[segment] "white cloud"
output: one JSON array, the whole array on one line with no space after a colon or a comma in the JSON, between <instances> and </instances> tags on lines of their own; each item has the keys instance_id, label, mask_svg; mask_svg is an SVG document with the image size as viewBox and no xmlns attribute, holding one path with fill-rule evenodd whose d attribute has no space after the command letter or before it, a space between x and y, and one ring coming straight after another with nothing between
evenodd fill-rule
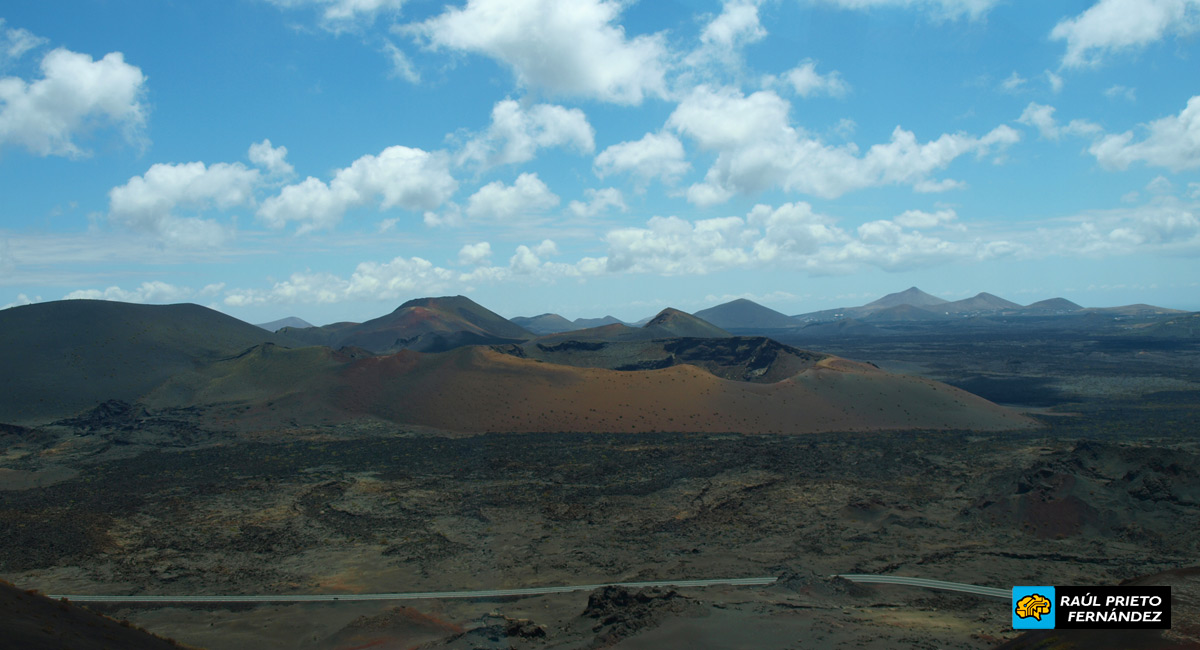
<instances>
[{"instance_id":1,"label":"white cloud","mask_svg":"<svg viewBox=\"0 0 1200 650\"><path fill-rule=\"evenodd\" d=\"M1102 257L1139 253L1200 251L1200 222L1194 207L1170 199L1156 201L1144 206L1090 213L1073 218L1075 224L1064 228L1056 228L1043 233L1048 250L1057 253Z\"/></svg>"},{"instance_id":2,"label":"white cloud","mask_svg":"<svg viewBox=\"0 0 1200 650\"><path fill-rule=\"evenodd\" d=\"M1024 89L1028 81L1017 72L1013 71L1010 76L1005 79L1000 85L1001 89L1010 93L1017 93Z\"/></svg>"},{"instance_id":3,"label":"white cloud","mask_svg":"<svg viewBox=\"0 0 1200 650\"><path fill-rule=\"evenodd\" d=\"M525 162L533 159L540 148L569 146L585 154L594 150L594 131L582 110L566 108L558 105L538 104L525 108L517 101L506 99L495 104L492 111L492 121L486 133L466 143L460 155L460 161L472 161L490 166Z\"/></svg>"},{"instance_id":4,"label":"white cloud","mask_svg":"<svg viewBox=\"0 0 1200 650\"><path fill-rule=\"evenodd\" d=\"M45 55L41 62L42 78L31 82L14 77L0 78L0 148L6 145L19 146L41 156L55 155L77 157L88 155L74 143L75 136L107 124L120 127L128 139L137 139L145 123L146 109L140 102L146 79L139 68L125 63L122 53L112 52L96 62L88 55L58 48Z\"/></svg>"},{"instance_id":5,"label":"white cloud","mask_svg":"<svg viewBox=\"0 0 1200 650\"><path fill-rule=\"evenodd\" d=\"M491 257L492 253L490 243L486 242L477 242L479 243L463 245L458 254L458 262L462 265L478 265L483 263Z\"/></svg>"},{"instance_id":6,"label":"white cloud","mask_svg":"<svg viewBox=\"0 0 1200 650\"><path fill-rule=\"evenodd\" d=\"M758 7L761 0L724 0L721 13L712 19L702 30L700 36L701 45L685 58L685 64L697 69L710 63L716 63L730 67L738 67L741 62L740 52L745 45L762 40L768 33L759 20Z\"/></svg>"},{"instance_id":7,"label":"white cloud","mask_svg":"<svg viewBox=\"0 0 1200 650\"><path fill-rule=\"evenodd\" d=\"M556 243L548 239L533 248L523 245L518 246L514 255L510 259L509 267L515 274L526 275L538 272L543 266L542 258L557 255L558 251Z\"/></svg>"},{"instance_id":8,"label":"white cloud","mask_svg":"<svg viewBox=\"0 0 1200 650\"><path fill-rule=\"evenodd\" d=\"M271 174L277 176L290 176L294 170L291 164L286 161L287 148L283 146L273 147L269 139L265 139L261 142L250 145L247 158L255 165L264 168Z\"/></svg>"},{"instance_id":9,"label":"white cloud","mask_svg":"<svg viewBox=\"0 0 1200 650\"><path fill-rule=\"evenodd\" d=\"M510 280L552 282L562 278L577 278L604 273L606 259L585 257L573 264L549 262L542 259L559 254L554 241L546 240L535 246L519 245L507 266L484 266L491 247L484 242L466 246L460 251L460 262L479 265L467 272L455 271L438 266L420 257L397 257L386 263L370 261L359 263L348 279L330 273L298 272L266 289L238 289L227 291L223 304L234 307L271 303L319 303L324 304L368 300L388 300L441 293L453 288L464 290L479 282L496 283Z\"/></svg>"},{"instance_id":10,"label":"white cloud","mask_svg":"<svg viewBox=\"0 0 1200 650\"><path fill-rule=\"evenodd\" d=\"M1188 198L1196 199L1200 199L1200 182L1190 182L1188 185L1188 190L1187 194Z\"/></svg>"},{"instance_id":11,"label":"white cloud","mask_svg":"<svg viewBox=\"0 0 1200 650\"><path fill-rule=\"evenodd\" d=\"M844 97L850 90L849 84L842 79L839 72L833 71L824 76L816 72L816 62L809 60L794 68L782 74L782 79L799 95L806 98L813 96L826 95L833 97Z\"/></svg>"},{"instance_id":12,"label":"white cloud","mask_svg":"<svg viewBox=\"0 0 1200 650\"><path fill-rule=\"evenodd\" d=\"M1054 116L1056 110L1053 106L1043 105L1031 102L1025 109L1018 119L1019 123L1037 128L1040 137L1047 140L1057 140L1064 134L1082 136L1096 135L1102 131L1100 126L1086 120L1077 119L1070 122L1065 126L1060 126Z\"/></svg>"},{"instance_id":13,"label":"white cloud","mask_svg":"<svg viewBox=\"0 0 1200 650\"><path fill-rule=\"evenodd\" d=\"M12 28L4 29L5 19L0 17L0 69L22 57L29 51L43 45L48 42L45 38L37 36L23 28Z\"/></svg>"},{"instance_id":14,"label":"white cloud","mask_svg":"<svg viewBox=\"0 0 1200 650\"><path fill-rule=\"evenodd\" d=\"M0 310L42 302L42 296L36 296L32 299L23 293L19 293L17 297L14 301L4 305Z\"/></svg>"},{"instance_id":15,"label":"white cloud","mask_svg":"<svg viewBox=\"0 0 1200 650\"><path fill-rule=\"evenodd\" d=\"M198 295L196 291L187 287L182 287L159 281L143 282L137 289L124 290L117 286L111 286L103 290L91 289L73 291L64 296L64 300L80 299L103 300L137 303L179 303L190 299ZM218 292L223 285L209 285L217 287Z\"/></svg>"},{"instance_id":16,"label":"white cloud","mask_svg":"<svg viewBox=\"0 0 1200 650\"><path fill-rule=\"evenodd\" d=\"M946 227L954 229L963 229L963 225L955 223L957 215L953 209L944 209L932 213L919 210L909 210L895 217L892 221L902 227L918 229L926 229L938 227Z\"/></svg>"},{"instance_id":17,"label":"white cloud","mask_svg":"<svg viewBox=\"0 0 1200 650\"><path fill-rule=\"evenodd\" d=\"M1049 70L1045 70L1044 73L1048 84L1052 92L1056 94L1060 92L1064 84L1063 78L1059 75Z\"/></svg>"},{"instance_id":18,"label":"white cloud","mask_svg":"<svg viewBox=\"0 0 1200 650\"><path fill-rule=\"evenodd\" d=\"M298 233L332 228L340 222L346 210L378 200L381 209L399 208L417 211L435 210L453 195L459 185L449 172L449 158L444 154L396 145L385 149L378 155L363 156L347 167L337 171L329 184L310 176L300 183L285 186L278 195L268 198L258 210L258 216L272 227L281 228L292 222L299 223Z\"/></svg>"},{"instance_id":19,"label":"white cloud","mask_svg":"<svg viewBox=\"0 0 1200 650\"><path fill-rule=\"evenodd\" d=\"M1142 162L1151 166L1164 167L1176 172L1200 167L1200 95L1191 98L1178 116L1167 116L1144 125L1147 137L1135 143L1133 131L1107 135L1099 139L1089 148L1089 152L1096 157L1101 165L1109 169L1125 169L1134 162Z\"/></svg>"},{"instance_id":20,"label":"white cloud","mask_svg":"<svg viewBox=\"0 0 1200 650\"><path fill-rule=\"evenodd\" d=\"M361 262L348 279L328 273L298 272L293 274L286 280L274 283L269 290L238 289L227 292L224 302L227 306L237 307L268 303L310 303L327 304L357 300L391 300L416 294L427 295L445 290L456 278L455 272L435 265L420 257L397 257L387 263Z\"/></svg>"},{"instance_id":21,"label":"white cloud","mask_svg":"<svg viewBox=\"0 0 1200 650\"><path fill-rule=\"evenodd\" d=\"M1003 124L981 137L964 134L945 134L932 141L921 144L913 133L896 126L889 142L872 146L862 155L855 144L833 147L788 123L789 104L772 91L760 91L748 96L729 88L715 90L701 85L682 101L668 120L668 126L694 139L701 148L718 152L718 158L701 183L689 188L688 199L694 203L706 205L725 200L735 193L752 194L774 187L833 199L855 189L887 185L910 185L923 192L958 187L956 182L947 183L930 179L931 174L967 152L982 156L995 149L1002 149L1020 140L1017 131Z\"/></svg>"},{"instance_id":22,"label":"white cloud","mask_svg":"<svg viewBox=\"0 0 1200 650\"><path fill-rule=\"evenodd\" d=\"M1105 96L1111 99L1122 98L1128 101L1132 102L1136 101L1136 89L1120 85L1113 85L1104 91Z\"/></svg>"},{"instance_id":23,"label":"white cloud","mask_svg":"<svg viewBox=\"0 0 1200 650\"><path fill-rule=\"evenodd\" d=\"M575 200L571 201L567 208L576 216L582 218L592 217L604 212L610 208L614 208L624 211L628 209L620 191L614 188L594 189L588 188L584 193L587 202Z\"/></svg>"},{"instance_id":24,"label":"white cloud","mask_svg":"<svg viewBox=\"0 0 1200 650\"><path fill-rule=\"evenodd\" d=\"M935 19L957 19L965 16L974 20L982 17L1001 0L808 0L811 2L835 5L845 9L860 10L868 10L880 8L909 8L918 9L930 12Z\"/></svg>"},{"instance_id":25,"label":"white cloud","mask_svg":"<svg viewBox=\"0 0 1200 650\"><path fill-rule=\"evenodd\" d=\"M880 220L861 225L851 234L838 226L835 219L815 212L808 203L788 203L776 208L758 204L745 218L727 217L690 222L676 217L654 217L643 227L618 228L608 233L608 272L652 273L666 275L698 275L731 268L803 269L814 273L841 273L868 266L891 270L902 270L956 260L985 259L1014 253L1018 246L1002 239L990 242L965 240L952 212L928 213L909 211L892 220ZM943 237L945 233L953 234L953 239Z\"/></svg>"},{"instance_id":26,"label":"white cloud","mask_svg":"<svg viewBox=\"0 0 1200 650\"><path fill-rule=\"evenodd\" d=\"M418 83L420 80L420 75L409 57L398 47L390 41L385 41L383 47L383 52L388 58L391 64L391 75L402 78L411 83Z\"/></svg>"},{"instance_id":27,"label":"white cloud","mask_svg":"<svg viewBox=\"0 0 1200 650\"><path fill-rule=\"evenodd\" d=\"M1200 0L1100 0L1078 16L1061 20L1050 33L1051 39L1065 40L1067 48L1062 61L1064 66L1075 67L1099 64L1106 55L1123 50L1140 49L1169 35L1188 35L1200 27Z\"/></svg>"},{"instance_id":28,"label":"white cloud","mask_svg":"<svg viewBox=\"0 0 1200 650\"><path fill-rule=\"evenodd\" d=\"M1168 179L1160 175L1150 181L1146 186L1146 190L1153 194L1160 195L1171 193L1174 189L1173 183Z\"/></svg>"},{"instance_id":29,"label":"white cloud","mask_svg":"<svg viewBox=\"0 0 1200 650\"><path fill-rule=\"evenodd\" d=\"M283 8L313 7L321 9L321 25L330 31L339 32L349 29L357 25L372 22L377 14L385 12L398 13L406 0L267 0L273 4Z\"/></svg>"},{"instance_id":30,"label":"white cloud","mask_svg":"<svg viewBox=\"0 0 1200 650\"><path fill-rule=\"evenodd\" d=\"M434 46L483 54L510 66L521 85L545 88L554 93L595 98L623 104L639 104L646 95L664 95L668 53L662 35L640 35L629 39L617 21L625 3L612 0L578 0L571 2L556 0L469 0L464 8L449 7L440 15L405 29L424 37Z\"/></svg>"},{"instance_id":31,"label":"white cloud","mask_svg":"<svg viewBox=\"0 0 1200 650\"><path fill-rule=\"evenodd\" d=\"M643 185L650 180L657 178L668 184L673 183L690 169L690 165L687 161L682 143L671 133L662 132L658 133L648 133L639 140L619 143L608 147L595 158L595 173L602 178L611 174L630 173L637 177Z\"/></svg>"},{"instance_id":32,"label":"white cloud","mask_svg":"<svg viewBox=\"0 0 1200 650\"><path fill-rule=\"evenodd\" d=\"M468 200L465 214L472 219L495 221L509 223L530 221L539 214L559 204L559 198L538 177L536 173L522 173L510 187L499 181L491 182L477 190Z\"/></svg>"},{"instance_id":33,"label":"white cloud","mask_svg":"<svg viewBox=\"0 0 1200 650\"><path fill-rule=\"evenodd\" d=\"M113 188L109 193L109 220L132 229L153 234L167 243L188 246L216 246L229 236L228 227L216 221L192 216L179 216L176 211L183 209L199 213L213 208L224 210L253 203L253 192L260 182L260 170L248 168L240 163L218 163L208 166L198 161L178 164L153 164L144 175L131 178L126 184Z\"/></svg>"}]
</instances>

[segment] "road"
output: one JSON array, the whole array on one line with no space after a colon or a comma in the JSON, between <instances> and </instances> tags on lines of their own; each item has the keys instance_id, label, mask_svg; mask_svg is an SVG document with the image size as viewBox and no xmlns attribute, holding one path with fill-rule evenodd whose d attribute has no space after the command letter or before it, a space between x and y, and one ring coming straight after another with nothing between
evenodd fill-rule
<instances>
[{"instance_id":1,"label":"road","mask_svg":"<svg viewBox=\"0 0 1200 650\"><path fill-rule=\"evenodd\" d=\"M180 603L246 602L263 603L289 602L360 601L385 600L451 599L478 599L498 597L521 596L590 591L607 586L614 586L630 588L661 587L704 587L720 585L757 586L772 584L776 581L776 577L659 581L634 582L492 590L355 594L229 595L202 596L198 595L164 596L150 595L130 596L80 595L48 595L54 599L64 598L77 602L141 602Z\"/></svg>"},{"instance_id":2,"label":"road","mask_svg":"<svg viewBox=\"0 0 1200 650\"><path fill-rule=\"evenodd\" d=\"M502 597L526 596L596 590L608 585L635 589L650 587L705 587L722 585L735 586L762 586L772 584L777 581L776 577L740 578L633 582L488 590L355 594L351 593L333 594L206 595L180 595L174 596L152 595L48 595L54 599L65 598L77 602L150 603L250 603L383 601L433 599L480 599ZM840 574L836 576L858 583L893 584L959 592L1007 600L1011 598L1011 590L919 578L884 575L856 574Z\"/></svg>"},{"instance_id":3,"label":"road","mask_svg":"<svg viewBox=\"0 0 1200 650\"><path fill-rule=\"evenodd\" d=\"M836 576L858 583L895 584L967 593L983 596L1007 600L1011 599L1011 589L1002 589L919 578L887 575L859 574L840 574Z\"/></svg>"}]
</instances>

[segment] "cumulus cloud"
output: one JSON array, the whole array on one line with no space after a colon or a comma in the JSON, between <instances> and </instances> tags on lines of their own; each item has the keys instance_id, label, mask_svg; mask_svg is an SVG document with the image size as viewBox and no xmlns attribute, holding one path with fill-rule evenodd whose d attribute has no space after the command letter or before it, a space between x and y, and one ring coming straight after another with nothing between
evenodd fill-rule
<instances>
[{"instance_id":1,"label":"cumulus cloud","mask_svg":"<svg viewBox=\"0 0 1200 650\"><path fill-rule=\"evenodd\" d=\"M32 298L23 293L19 293L15 300L0 307L0 310L42 302L41 296L36 296Z\"/></svg>"},{"instance_id":2,"label":"cumulus cloud","mask_svg":"<svg viewBox=\"0 0 1200 650\"><path fill-rule=\"evenodd\" d=\"M385 149L380 154L363 156L347 167L337 171L329 184L311 176L298 183L286 186L278 194L267 199L258 210L258 216L273 228L282 228L292 221L299 224L298 233L332 228L340 222L346 210L378 201L381 210L398 207L406 210L425 211L434 210L451 197L459 185L449 172L449 158L444 154L396 145Z\"/></svg>"},{"instance_id":3,"label":"cumulus cloud","mask_svg":"<svg viewBox=\"0 0 1200 650\"><path fill-rule=\"evenodd\" d=\"M620 191L615 188L593 189L585 189L584 195L587 201L572 200L568 206L571 213L578 217L583 218L593 217L606 211L612 207L623 211L628 210Z\"/></svg>"},{"instance_id":4,"label":"cumulus cloud","mask_svg":"<svg viewBox=\"0 0 1200 650\"><path fill-rule=\"evenodd\" d=\"M480 188L468 200L465 214L472 219L507 223L526 222L559 204L560 199L540 179L536 173L522 173L511 186L499 181L495 181Z\"/></svg>"},{"instance_id":5,"label":"cumulus cloud","mask_svg":"<svg viewBox=\"0 0 1200 650\"><path fill-rule=\"evenodd\" d=\"M144 175L131 178L126 184L113 188L109 193L109 220L132 229L153 234L167 243L188 246L215 246L224 241L229 233L226 226L214 220L177 214L182 209L199 213L214 208L224 210L253 203L255 188L260 184L260 171L238 163L217 163L210 166L198 161L178 164L154 163Z\"/></svg>"},{"instance_id":6,"label":"cumulus cloud","mask_svg":"<svg viewBox=\"0 0 1200 650\"><path fill-rule=\"evenodd\" d=\"M6 20L0 17L0 70L10 63L19 59L31 50L47 43L47 39L37 36L23 28L5 28Z\"/></svg>"},{"instance_id":7,"label":"cumulus cloud","mask_svg":"<svg viewBox=\"0 0 1200 650\"><path fill-rule=\"evenodd\" d=\"M492 254L490 243L486 242L477 242L479 243L463 245L458 254L458 262L462 265L478 265L488 260Z\"/></svg>"},{"instance_id":8,"label":"cumulus cloud","mask_svg":"<svg viewBox=\"0 0 1200 650\"><path fill-rule=\"evenodd\" d=\"M1185 35L1195 32L1200 25L1200 0L1100 0L1078 16L1061 20L1053 29L1050 35L1052 39L1066 41L1066 51L1061 62L1067 67L1077 67L1099 64L1105 56L1119 51L1140 49L1169 35Z\"/></svg>"},{"instance_id":9,"label":"cumulus cloud","mask_svg":"<svg viewBox=\"0 0 1200 650\"><path fill-rule=\"evenodd\" d=\"M526 108L516 101L505 99L495 104L492 111L491 123L486 133L468 142L460 154L460 162L473 161L488 166L526 162L534 158L538 149L553 147L570 147L582 153L589 153L594 150L594 131L582 110L566 108L558 105L538 104Z\"/></svg>"},{"instance_id":10,"label":"cumulus cloud","mask_svg":"<svg viewBox=\"0 0 1200 650\"><path fill-rule=\"evenodd\" d=\"M1059 227L1045 233L1049 248L1063 253L1099 257L1137 253L1200 251L1200 221L1194 207L1172 200L1158 200L1146 205L1125 209L1094 212L1072 218L1073 224L1065 227Z\"/></svg>"},{"instance_id":11,"label":"cumulus cloud","mask_svg":"<svg viewBox=\"0 0 1200 650\"><path fill-rule=\"evenodd\" d=\"M968 17L973 20L981 18L1001 0L808 0L813 3L834 5L845 9L860 10L868 10L880 8L911 8L928 12L935 18L941 20Z\"/></svg>"},{"instance_id":12,"label":"cumulus cloud","mask_svg":"<svg viewBox=\"0 0 1200 650\"><path fill-rule=\"evenodd\" d=\"M1119 134L1110 134L1098 139L1088 150L1107 169L1124 170L1137 161L1151 166L1164 167L1176 172L1200 167L1200 95L1191 98L1180 114L1164 117L1144 125L1145 137L1137 142L1133 132L1129 131Z\"/></svg>"},{"instance_id":13,"label":"cumulus cloud","mask_svg":"<svg viewBox=\"0 0 1200 650\"><path fill-rule=\"evenodd\" d=\"M397 257L388 262L370 261L359 263L349 278L330 273L298 272L266 289L238 289L227 291L223 302L228 306L239 307L270 303L333 303L368 300L393 300L420 295L442 293L453 287L463 290L478 282L496 283L510 280L552 282L562 278L579 278L604 272L605 259L585 257L573 264L550 262L543 259L559 254L554 241L546 240L536 246L519 245L507 266L489 266L485 263L491 247L484 242L466 246L460 252L460 259L476 265L472 270L460 272L438 266L420 257Z\"/></svg>"},{"instance_id":14,"label":"cumulus cloud","mask_svg":"<svg viewBox=\"0 0 1200 650\"><path fill-rule=\"evenodd\" d=\"M0 78L0 146L20 146L39 156L57 155L71 157L87 156L88 152L77 145L74 139L106 124L121 128L127 139L137 139L146 121L146 109L140 101L146 78L138 67L127 64L122 53L113 51L97 61L87 55L59 48L46 54L40 65L42 78L30 82L14 77Z\"/></svg>"},{"instance_id":15,"label":"cumulus cloud","mask_svg":"<svg viewBox=\"0 0 1200 650\"><path fill-rule=\"evenodd\" d=\"M816 71L817 62L808 59L800 65L784 73L781 78L797 94L804 98L823 95L834 97L844 97L850 90L849 84L842 79L839 71L833 71L823 76Z\"/></svg>"},{"instance_id":16,"label":"cumulus cloud","mask_svg":"<svg viewBox=\"0 0 1200 650\"><path fill-rule=\"evenodd\" d=\"M700 46L685 57L685 64L696 69L714 63L729 67L738 67L741 61L740 51L746 45L766 38L767 32L760 22L758 11L760 0L725 0L720 14L714 17L702 30L700 36Z\"/></svg>"},{"instance_id":17,"label":"cumulus cloud","mask_svg":"<svg viewBox=\"0 0 1200 650\"><path fill-rule=\"evenodd\" d=\"M850 233L838 226L835 218L815 212L808 203L796 202L776 207L757 205L744 217L727 217L689 221L674 216L650 218L645 227L618 228L608 233L607 271L612 272L653 273L667 275L697 275L733 268L761 267L802 269L814 273L848 272L869 265L888 270L903 270L956 260L985 259L1011 253L1016 247L1003 239L984 243L964 238L952 212L929 213L909 211L891 220L869 221Z\"/></svg>"},{"instance_id":18,"label":"cumulus cloud","mask_svg":"<svg viewBox=\"0 0 1200 650\"><path fill-rule=\"evenodd\" d=\"M404 29L427 39L432 46L481 54L495 59L512 68L520 85L544 88L553 93L594 98L622 104L639 104L646 95L664 95L668 53L663 35L640 35L629 39L617 21L625 3L614 0L579 0L572 2L553 0L469 0L463 8L449 7L442 14Z\"/></svg>"},{"instance_id":19,"label":"cumulus cloud","mask_svg":"<svg viewBox=\"0 0 1200 650\"><path fill-rule=\"evenodd\" d=\"M201 294L206 295L211 295L219 291L225 285L221 284L210 285L199 292L187 287L178 286L159 281L143 282L139 287L129 290L124 290L117 286L111 286L103 290L93 289L86 289L73 291L63 296L64 300L80 299L103 300L137 303L176 303L188 300Z\"/></svg>"},{"instance_id":20,"label":"cumulus cloud","mask_svg":"<svg viewBox=\"0 0 1200 650\"><path fill-rule=\"evenodd\" d=\"M608 147L595 158L595 173L602 178L613 174L628 173L636 176L643 185L650 180L657 178L668 184L673 183L690 169L690 165L687 161L682 143L676 136L667 132L648 133L639 140L619 143Z\"/></svg>"},{"instance_id":21,"label":"cumulus cloud","mask_svg":"<svg viewBox=\"0 0 1200 650\"><path fill-rule=\"evenodd\" d=\"M261 142L250 145L247 158L255 165L265 169L271 174L277 176L290 176L294 170L291 164L286 161L287 148L283 146L273 147L269 139L265 139Z\"/></svg>"},{"instance_id":22,"label":"cumulus cloud","mask_svg":"<svg viewBox=\"0 0 1200 650\"><path fill-rule=\"evenodd\" d=\"M1018 119L1019 123L1034 127L1038 130L1040 137L1047 140L1058 140L1063 134L1082 136L1096 135L1102 131L1100 126L1086 120L1079 119L1073 120L1064 126L1059 125L1054 115L1056 110L1053 106L1043 105L1032 102L1024 110L1022 114Z\"/></svg>"},{"instance_id":23,"label":"cumulus cloud","mask_svg":"<svg viewBox=\"0 0 1200 650\"><path fill-rule=\"evenodd\" d=\"M1019 133L1003 124L982 136L947 134L921 144L913 133L896 126L889 142L874 145L861 154L856 145L829 146L810 134L789 124L789 104L772 91L759 91L747 97L735 89L700 86L681 102L669 118L667 126L694 139L701 148L719 153L703 182L688 189L688 200L704 206L726 200L735 193L752 194L776 187L832 199L854 190L885 185L909 185L921 191L937 191L961 186L956 182L944 183L929 176L967 152L981 156L1019 141Z\"/></svg>"}]
</instances>

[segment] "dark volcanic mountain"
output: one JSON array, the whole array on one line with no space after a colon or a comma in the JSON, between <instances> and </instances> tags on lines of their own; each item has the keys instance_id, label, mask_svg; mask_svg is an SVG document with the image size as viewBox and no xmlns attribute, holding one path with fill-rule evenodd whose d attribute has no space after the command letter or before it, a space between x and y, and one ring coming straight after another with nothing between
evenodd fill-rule
<instances>
[{"instance_id":1,"label":"dark volcanic mountain","mask_svg":"<svg viewBox=\"0 0 1200 650\"><path fill-rule=\"evenodd\" d=\"M730 337L730 333L700 318L673 308L666 308L644 325L643 329L664 337L688 337L713 338Z\"/></svg>"},{"instance_id":2,"label":"dark volcanic mountain","mask_svg":"<svg viewBox=\"0 0 1200 650\"><path fill-rule=\"evenodd\" d=\"M863 306L865 310L871 311L903 305L910 305L916 307L931 307L943 305L949 301L925 293L914 286L904 291L890 294Z\"/></svg>"},{"instance_id":3,"label":"dark volcanic mountain","mask_svg":"<svg viewBox=\"0 0 1200 650\"><path fill-rule=\"evenodd\" d=\"M406 302L390 314L361 323L341 323L303 330L286 329L284 333L313 345L324 345L335 349L348 346L358 347L373 352L382 353L405 349L425 351L440 351L464 345L509 343L533 338L533 333L462 296L413 299Z\"/></svg>"},{"instance_id":4,"label":"dark volcanic mountain","mask_svg":"<svg viewBox=\"0 0 1200 650\"><path fill-rule=\"evenodd\" d=\"M789 316L746 299L739 299L696 312L695 316L723 329L777 329L797 327L801 324Z\"/></svg>"},{"instance_id":5,"label":"dark volcanic mountain","mask_svg":"<svg viewBox=\"0 0 1200 650\"><path fill-rule=\"evenodd\" d=\"M169 377L239 353L264 341L287 346L299 344L292 340L196 304L147 305L95 300L67 300L26 305L0 311L0 367L6 378L5 390L0 391L0 422L19 422L69 416L110 399L134 401Z\"/></svg>"},{"instance_id":6,"label":"dark volcanic mountain","mask_svg":"<svg viewBox=\"0 0 1200 650\"><path fill-rule=\"evenodd\" d=\"M568 331L580 328L570 321L560 315L552 313L548 313L533 317L514 317L509 321L535 334L550 334Z\"/></svg>"},{"instance_id":7,"label":"dark volcanic mountain","mask_svg":"<svg viewBox=\"0 0 1200 650\"><path fill-rule=\"evenodd\" d=\"M1032 313L1059 314L1063 314L1083 310L1081 306L1073 302L1063 298L1052 298L1033 303L1024 307L1025 311Z\"/></svg>"},{"instance_id":8,"label":"dark volcanic mountain","mask_svg":"<svg viewBox=\"0 0 1200 650\"><path fill-rule=\"evenodd\" d=\"M1018 310L1022 307L1015 303L986 292L982 292L973 297L936 305L931 311L955 314L961 313L1009 310Z\"/></svg>"},{"instance_id":9,"label":"dark volcanic mountain","mask_svg":"<svg viewBox=\"0 0 1200 650\"><path fill-rule=\"evenodd\" d=\"M23 591L5 581L0 581L0 647L24 650L59 650L65 648L76 650L102 650L110 648L120 648L124 650L178 650L181 646L174 641L153 635L143 630L67 602L51 599L33 592Z\"/></svg>"},{"instance_id":10,"label":"dark volcanic mountain","mask_svg":"<svg viewBox=\"0 0 1200 650\"><path fill-rule=\"evenodd\" d=\"M583 329L615 324L623 324L622 321L610 315L599 318L576 318L573 322L575 329Z\"/></svg>"},{"instance_id":11,"label":"dark volcanic mountain","mask_svg":"<svg viewBox=\"0 0 1200 650\"><path fill-rule=\"evenodd\" d=\"M266 323L257 324L257 326L272 332L274 332L285 327L298 328L311 328L315 326L297 317L286 317Z\"/></svg>"}]
</instances>

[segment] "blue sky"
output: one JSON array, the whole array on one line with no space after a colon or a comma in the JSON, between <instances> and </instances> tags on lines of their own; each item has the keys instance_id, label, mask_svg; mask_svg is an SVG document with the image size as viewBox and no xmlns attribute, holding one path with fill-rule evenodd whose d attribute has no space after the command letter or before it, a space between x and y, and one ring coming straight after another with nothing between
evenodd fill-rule
<instances>
[{"instance_id":1,"label":"blue sky","mask_svg":"<svg viewBox=\"0 0 1200 650\"><path fill-rule=\"evenodd\" d=\"M742 296L790 314L859 303L914 285L951 300L987 290L1023 304L1059 295L1090 307L1145 302L1197 311L1200 301L1200 0L1078 0L1044 3L992 0L572 0L231 0L211 3L98 1L8 4L0 20L0 307L78 296L153 303L197 302L255 323L294 314L315 323L372 318L416 296L464 294L508 317L554 311L570 318L610 314L633 321L671 305L691 312Z\"/></svg>"}]
</instances>

